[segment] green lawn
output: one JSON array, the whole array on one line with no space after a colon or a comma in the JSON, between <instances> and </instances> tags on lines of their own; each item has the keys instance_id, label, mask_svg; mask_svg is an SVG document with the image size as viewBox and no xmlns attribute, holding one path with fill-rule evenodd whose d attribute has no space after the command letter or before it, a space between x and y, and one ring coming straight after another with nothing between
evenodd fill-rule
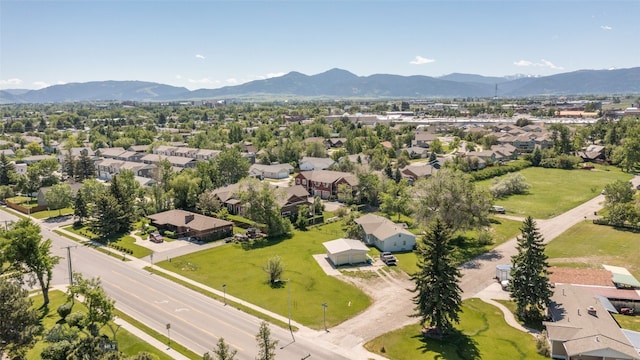
<instances>
[{"instance_id":1,"label":"green lawn","mask_svg":"<svg viewBox=\"0 0 640 360\"><path fill-rule=\"evenodd\" d=\"M494 200L496 204L504 206L508 214L524 216L529 215L538 219L546 219L560 214L585 202L600 194L604 186L616 180L631 180L632 175L622 172L618 169L610 166L605 168L599 167L590 171L576 169L572 170L548 169L536 167L530 167L519 171L531 186L527 194L510 196L506 198ZM487 189L491 186L493 179L489 179L477 182L479 187Z\"/></svg>"},{"instance_id":2,"label":"green lawn","mask_svg":"<svg viewBox=\"0 0 640 360\"><path fill-rule=\"evenodd\" d=\"M294 230L292 238L281 240L273 240L267 243L245 244L229 244L158 263L155 264L221 291L225 283L227 294L240 298L286 317L288 313L288 291L287 286L291 286L291 313L294 320L312 328L319 329L323 328L323 310L321 305L326 302L329 306L326 314L327 326L334 326L361 312L371 304L371 299L356 287L326 275L312 257L313 254L323 254L327 252L322 243L342 237L341 222L316 227L304 232ZM291 281L278 288L271 288L268 282L268 277L263 269L269 258L276 255L281 257L285 267L282 277Z\"/></svg>"},{"instance_id":3,"label":"green lawn","mask_svg":"<svg viewBox=\"0 0 640 360\"><path fill-rule=\"evenodd\" d=\"M147 256L152 253L152 250L142 246L135 244L135 238L129 235L124 235L116 239L110 239L109 243L133 251L132 256L137 258L141 258ZM75 227L72 225L64 227L64 229L91 240L95 240L99 237L89 230L86 226L82 227Z\"/></svg>"},{"instance_id":4,"label":"green lawn","mask_svg":"<svg viewBox=\"0 0 640 360\"><path fill-rule=\"evenodd\" d=\"M69 207L68 208L64 208L59 210L45 210L32 213L30 215L35 218L39 219L43 219L62 216L68 215L72 215L74 212L73 208Z\"/></svg>"},{"instance_id":5,"label":"green lawn","mask_svg":"<svg viewBox=\"0 0 640 360\"><path fill-rule=\"evenodd\" d=\"M618 314L612 314L612 315L618 323L619 324L621 328L636 331L640 331L640 316L638 315L633 316Z\"/></svg>"},{"instance_id":6,"label":"green lawn","mask_svg":"<svg viewBox=\"0 0 640 360\"><path fill-rule=\"evenodd\" d=\"M459 251L456 257L460 263L467 261L519 235L520 231L521 222L512 220L493 217L491 220L490 232L493 238L493 244L484 246L479 246L468 240L477 238L477 233L473 231L467 232L463 237L459 238L458 245ZM416 263L417 258L413 251L402 253L394 253L398 260L397 266L409 275L418 271ZM467 240L465 244L459 242ZM371 256L377 257L377 253Z\"/></svg>"},{"instance_id":7,"label":"green lawn","mask_svg":"<svg viewBox=\"0 0 640 360\"><path fill-rule=\"evenodd\" d=\"M463 301L463 311L460 315L460 323L456 327L457 331L443 340L426 339L421 335L419 324L411 325L383 335L368 342L364 345L368 350L394 360L433 359L481 359L485 360L500 359L546 359L536 352L535 339L531 336L526 334L507 325L500 310L476 298Z\"/></svg>"},{"instance_id":8,"label":"green lawn","mask_svg":"<svg viewBox=\"0 0 640 360\"><path fill-rule=\"evenodd\" d=\"M148 352L155 355L159 360L170 360L171 357L151 346L122 328L116 331L116 337L120 351L128 355L134 355L141 351ZM67 295L60 291L50 291L50 302L48 306L48 311L40 310L42 324L45 330L52 328L55 324L61 320L56 310L59 306L67 302ZM40 359L40 352L50 344L40 340L27 354L26 359ZM33 307L39 309L42 305L42 295L33 296ZM82 303L76 301L72 311L87 311ZM113 332L106 325L100 332L112 338ZM114 330L118 327L110 324Z\"/></svg>"},{"instance_id":9,"label":"green lawn","mask_svg":"<svg viewBox=\"0 0 640 360\"><path fill-rule=\"evenodd\" d=\"M554 266L575 267L584 267L602 269L603 264L625 267L638 278L640 278L640 257L638 257L638 249L640 249L640 234L603 225L596 225L591 222L579 222L546 245L546 253L549 257L549 263Z\"/></svg>"}]
</instances>

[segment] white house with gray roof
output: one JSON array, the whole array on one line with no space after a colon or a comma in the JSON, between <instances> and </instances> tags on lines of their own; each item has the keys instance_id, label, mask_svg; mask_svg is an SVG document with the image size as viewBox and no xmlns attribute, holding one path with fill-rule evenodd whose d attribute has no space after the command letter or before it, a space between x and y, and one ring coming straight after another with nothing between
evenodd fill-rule
<instances>
[{"instance_id":1,"label":"white house with gray roof","mask_svg":"<svg viewBox=\"0 0 640 360\"><path fill-rule=\"evenodd\" d=\"M364 242L368 245L374 246L381 251L397 252L402 251L408 251L412 250L416 242L416 236L412 233L408 231L401 225L397 224L386 218L373 214L366 214L355 220L356 223L360 225L364 233Z\"/></svg>"}]
</instances>

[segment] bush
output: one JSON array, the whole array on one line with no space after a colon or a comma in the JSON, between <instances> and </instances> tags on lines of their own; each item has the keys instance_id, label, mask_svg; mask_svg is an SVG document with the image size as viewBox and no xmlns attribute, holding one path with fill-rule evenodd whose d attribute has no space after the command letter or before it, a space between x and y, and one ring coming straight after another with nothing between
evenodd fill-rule
<instances>
[{"instance_id":1,"label":"bush","mask_svg":"<svg viewBox=\"0 0 640 360\"><path fill-rule=\"evenodd\" d=\"M67 341L74 342L78 337L79 331L76 327L72 327L65 325L61 324L57 324L47 332L44 337L46 341L54 343L62 341Z\"/></svg>"},{"instance_id":2,"label":"bush","mask_svg":"<svg viewBox=\"0 0 640 360\"><path fill-rule=\"evenodd\" d=\"M53 343L47 347L42 351L40 355L42 360L51 360L66 359L67 355L71 353L74 347L72 343L66 340L61 341Z\"/></svg>"},{"instance_id":3,"label":"bush","mask_svg":"<svg viewBox=\"0 0 640 360\"><path fill-rule=\"evenodd\" d=\"M84 328L83 323L86 317L85 313L80 311L77 311L70 314L66 317L66 321L69 326L76 327L80 329Z\"/></svg>"},{"instance_id":4,"label":"bush","mask_svg":"<svg viewBox=\"0 0 640 360\"><path fill-rule=\"evenodd\" d=\"M176 238L176 234L175 232L166 230L164 233L164 237L165 236L169 238L175 239Z\"/></svg>"},{"instance_id":5,"label":"bush","mask_svg":"<svg viewBox=\"0 0 640 360\"><path fill-rule=\"evenodd\" d=\"M493 238L490 232L486 231L481 231L478 235L477 239L478 245L483 246L489 245L493 244Z\"/></svg>"},{"instance_id":6,"label":"bush","mask_svg":"<svg viewBox=\"0 0 640 360\"><path fill-rule=\"evenodd\" d=\"M522 174L518 173L513 173L508 175L501 181L494 180L494 184L490 187L489 191L494 198L500 198L514 194L523 194L530 188L530 184L526 183L526 178Z\"/></svg>"},{"instance_id":7,"label":"bush","mask_svg":"<svg viewBox=\"0 0 640 360\"><path fill-rule=\"evenodd\" d=\"M524 160L516 160L508 162L507 164L497 166L489 167L470 173L474 180L478 181L487 179L503 175L511 172L515 172L531 166L531 162Z\"/></svg>"},{"instance_id":8,"label":"bush","mask_svg":"<svg viewBox=\"0 0 640 360\"><path fill-rule=\"evenodd\" d=\"M61 305L57 308L57 312L62 319L65 320L66 318L71 312L73 305L73 304L68 302Z\"/></svg>"}]
</instances>

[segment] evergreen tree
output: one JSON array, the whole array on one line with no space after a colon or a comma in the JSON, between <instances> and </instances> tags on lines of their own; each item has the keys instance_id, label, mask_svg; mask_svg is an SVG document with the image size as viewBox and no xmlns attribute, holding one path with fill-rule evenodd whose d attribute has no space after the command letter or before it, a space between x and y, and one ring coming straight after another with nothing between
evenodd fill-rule
<instances>
[{"instance_id":1,"label":"evergreen tree","mask_svg":"<svg viewBox=\"0 0 640 360\"><path fill-rule=\"evenodd\" d=\"M75 173L75 177L77 181L82 182L83 180L95 177L96 172L96 168L92 158L88 156L87 151L81 151L80 157L76 160Z\"/></svg>"},{"instance_id":2,"label":"evergreen tree","mask_svg":"<svg viewBox=\"0 0 640 360\"><path fill-rule=\"evenodd\" d=\"M531 159L532 165L535 166L539 166L542 160L542 154L540 148L536 147L533 152Z\"/></svg>"},{"instance_id":3,"label":"evergreen tree","mask_svg":"<svg viewBox=\"0 0 640 360\"><path fill-rule=\"evenodd\" d=\"M82 196L82 191L78 191L74 202L74 216L78 218L79 223L82 224L84 220L84 219L88 217L88 207L83 195Z\"/></svg>"},{"instance_id":4,"label":"evergreen tree","mask_svg":"<svg viewBox=\"0 0 640 360\"><path fill-rule=\"evenodd\" d=\"M422 327L426 324L433 328L433 335L440 336L446 334L452 327L452 322L458 323L461 309L461 290L457 283L461 275L453 259L453 248L450 241L449 230L444 222L438 217L428 226L423 235L422 240L417 243L417 250L418 272L410 276L416 285L412 291L417 294L413 297L416 313L412 316L419 317Z\"/></svg>"},{"instance_id":5,"label":"evergreen tree","mask_svg":"<svg viewBox=\"0 0 640 360\"><path fill-rule=\"evenodd\" d=\"M274 340L271 338L271 334L269 326L267 322L263 321L260 325L259 331L256 336L257 345L259 349L258 354L255 360L270 360L275 359L275 349L278 343L278 340Z\"/></svg>"},{"instance_id":6,"label":"evergreen tree","mask_svg":"<svg viewBox=\"0 0 640 360\"><path fill-rule=\"evenodd\" d=\"M130 215L122 210L123 208L113 195L109 193L105 193L100 195L96 201L92 220L90 226L93 232L106 239L124 231L122 225Z\"/></svg>"},{"instance_id":7,"label":"evergreen tree","mask_svg":"<svg viewBox=\"0 0 640 360\"><path fill-rule=\"evenodd\" d=\"M0 185L6 185L10 184L13 173L15 169L14 165L9 160L3 152L0 155Z\"/></svg>"},{"instance_id":8,"label":"evergreen tree","mask_svg":"<svg viewBox=\"0 0 640 360\"><path fill-rule=\"evenodd\" d=\"M62 173L67 176L67 178L75 179L76 172L75 174L76 161L70 149L69 148L63 157L63 159L61 167Z\"/></svg>"},{"instance_id":9,"label":"evergreen tree","mask_svg":"<svg viewBox=\"0 0 640 360\"><path fill-rule=\"evenodd\" d=\"M542 318L545 308L549 303L552 295L551 285L548 278L549 273L548 269L547 256L544 252L545 248L542 235L538 231L535 221L529 216L524 220L521 230L523 236L517 237L517 247L518 253L512 257L511 284L511 296L517 304L517 313L522 319L538 321Z\"/></svg>"}]
</instances>

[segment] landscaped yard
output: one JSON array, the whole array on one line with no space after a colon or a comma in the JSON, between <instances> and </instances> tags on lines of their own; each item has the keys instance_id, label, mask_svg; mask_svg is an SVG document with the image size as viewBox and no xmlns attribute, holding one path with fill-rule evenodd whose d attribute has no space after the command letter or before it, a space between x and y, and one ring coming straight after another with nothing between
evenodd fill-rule
<instances>
[{"instance_id":1,"label":"landscaped yard","mask_svg":"<svg viewBox=\"0 0 640 360\"><path fill-rule=\"evenodd\" d=\"M134 355L141 351L149 352L162 360L170 360L171 357L151 346L122 328L116 331L116 337L118 345L120 351L128 355ZM42 314L42 324L46 330L50 329L61 320L56 310L61 305L67 302L67 295L60 291L50 291L50 302L48 306L48 313ZM27 354L27 359L41 359L40 352L50 344L40 341ZM87 311L82 303L76 301L72 312L79 311ZM42 304L42 295L33 297L35 308L40 308ZM110 338L114 337L112 332L107 325L100 332L106 335ZM111 324L114 331L118 326Z\"/></svg>"},{"instance_id":2,"label":"landscaped yard","mask_svg":"<svg viewBox=\"0 0 640 360\"><path fill-rule=\"evenodd\" d=\"M152 253L152 250L142 246L135 244L135 238L129 235L124 235L116 239L110 239L109 243L132 251L131 255L137 258L141 258L147 256ZM64 229L91 240L97 240L98 236L89 230L86 226L82 227L75 227L72 225L64 227Z\"/></svg>"},{"instance_id":3,"label":"landscaped yard","mask_svg":"<svg viewBox=\"0 0 640 360\"><path fill-rule=\"evenodd\" d=\"M230 244L173 259L155 264L219 290L226 284L227 294L240 298L286 317L288 313L288 291L287 286L291 286L291 315L294 320L315 329L323 328L323 303L327 303L329 307L326 313L327 326L331 327L361 312L371 304L371 299L356 287L330 276L326 275L313 258L312 254L325 254L326 250L321 243L343 237L340 221L302 232L296 230L290 239L272 241L268 243L246 244ZM286 268L281 279L291 281L278 288L271 288L268 282L268 275L263 269L271 256L280 256Z\"/></svg>"},{"instance_id":4,"label":"landscaped yard","mask_svg":"<svg viewBox=\"0 0 640 360\"><path fill-rule=\"evenodd\" d=\"M365 346L368 350L394 360L433 359L481 359L485 360L498 359L547 359L537 353L535 339L531 336L509 326L504 320L502 312L497 308L476 298L463 301L463 311L460 315L460 324L456 326L457 332L442 341L434 339L425 340L421 334L419 324L411 325L383 335L369 342Z\"/></svg>"},{"instance_id":5,"label":"landscaped yard","mask_svg":"<svg viewBox=\"0 0 640 360\"><path fill-rule=\"evenodd\" d=\"M640 247L640 234L624 230L619 230L609 226L596 225L591 222L579 222L546 245L546 253L549 257L549 263L554 266L579 267L602 269L603 264L625 267L638 278L640 278L640 259L638 255Z\"/></svg>"},{"instance_id":6,"label":"landscaped yard","mask_svg":"<svg viewBox=\"0 0 640 360\"><path fill-rule=\"evenodd\" d=\"M508 214L524 216L529 215L537 219L543 219L553 217L569 210L600 194L604 186L616 180L631 180L632 175L625 173L614 167L610 166L604 168L599 166L592 170L565 170L534 167L527 168L518 172L523 175L531 186L527 194L521 195L513 195L503 199L498 199L494 201L497 205L504 206ZM480 187L488 189L492 185L493 179L476 182Z\"/></svg>"}]
</instances>

